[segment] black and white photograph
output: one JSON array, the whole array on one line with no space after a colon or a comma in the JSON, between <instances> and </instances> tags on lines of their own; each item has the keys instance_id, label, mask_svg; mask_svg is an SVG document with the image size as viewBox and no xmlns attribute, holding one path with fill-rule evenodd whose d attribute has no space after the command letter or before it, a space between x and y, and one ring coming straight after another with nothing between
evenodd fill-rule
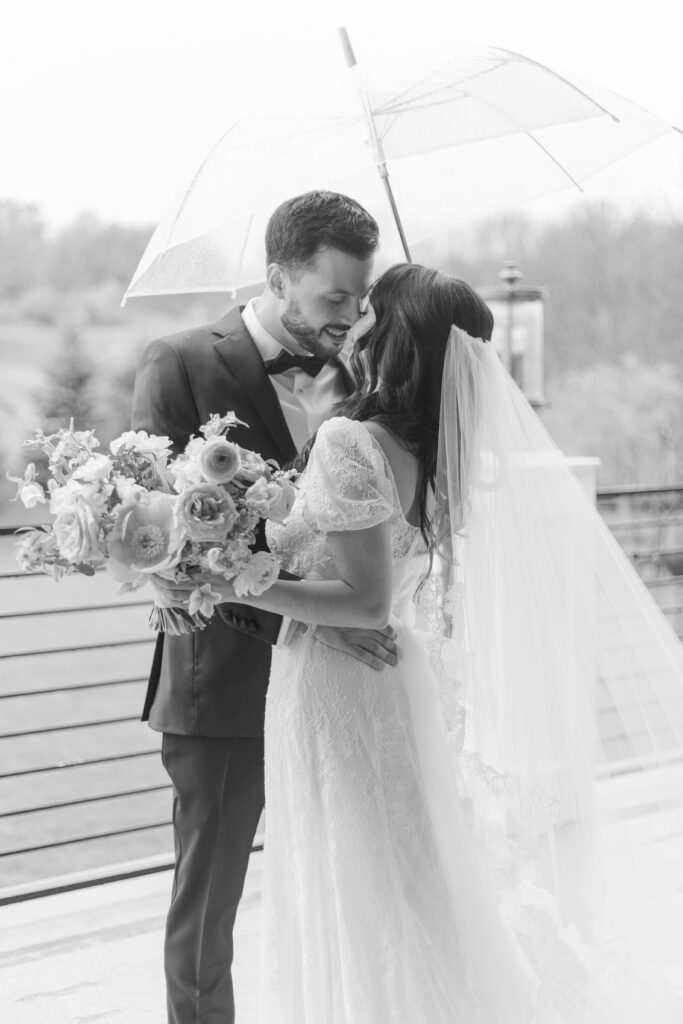
<instances>
[{"instance_id":1,"label":"black and white photograph","mask_svg":"<svg viewBox=\"0 0 683 1024\"><path fill-rule=\"evenodd\" d=\"M676 19L668 0L637 8L605 0L554 7L536 0L479 3L237 2L31 0L1 13L0 310L0 1021L25 1024L683 1024L683 84Z\"/></svg>"}]
</instances>

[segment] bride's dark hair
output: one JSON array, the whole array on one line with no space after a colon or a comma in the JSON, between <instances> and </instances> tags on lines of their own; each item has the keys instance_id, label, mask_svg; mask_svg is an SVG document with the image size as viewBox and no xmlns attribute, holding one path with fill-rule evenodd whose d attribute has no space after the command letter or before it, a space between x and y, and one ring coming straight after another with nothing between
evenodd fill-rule
<instances>
[{"instance_id":1,"label":"bride's dark hair","mask_svg":"<svg viewBox=\"0 0 683 1024\"><path fill-rule=\"evenodd\" d=\"M493 327L493 314L480 296L464 281L417 264L400 264L389 269L374 283L370 298L377 322L358 342L350 359L357 388L348 398L335 406L334 414L361 421L373 419L382 424L419 460L420 468L417 493L419 522L425 541L429 542L428 490L435 480L442 378L446 347L453 323L473 337L490 340ZM302 468L308 457L314 438L303 449L297 465Z\"/></svg>"}]
</instances>

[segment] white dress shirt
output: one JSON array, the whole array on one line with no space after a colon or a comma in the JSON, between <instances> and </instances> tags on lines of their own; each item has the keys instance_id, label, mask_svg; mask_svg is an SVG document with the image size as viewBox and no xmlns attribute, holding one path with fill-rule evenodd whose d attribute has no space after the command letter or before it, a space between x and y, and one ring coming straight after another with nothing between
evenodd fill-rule
<instances>
[{"instance_id":1,"label":"white dress shirt","mask_svg":"<svg viewBox=\"0 0 683 1024\"><path fill-rule=\"evenodd\" d=\"M284 415L285 421L298 451L329 416L333 405L347 395L339 368L332 363L328 363L314 378L301 368L293 367L282 373L270 375L270 381L275 391ZM252 298L242 311L243 322L265 363L277 357L284 348L270 332L259 321L255 308L256 300ZM284 616L275 646L281 646L294 636L295 630L288 636L292 620Z\"/></svg>"},{"instance_id":2,"label":"white dress shirt","mask_svg":"<svg viewBox=\"0 0 683 1024\"><path fill-rule=\"evenodd\" d=\"M285 420L298 451L329 416L332 406L346 396L343 379L338 367L333 363L328 363L314 378L301 368L291 368L282 373L272 374L270 378L283 412ZM255 308L256 299L251 299L242 312L243 321L265 363L275 358L283 351L283 347L258 320Z\"/></svg>"}]
</instances>

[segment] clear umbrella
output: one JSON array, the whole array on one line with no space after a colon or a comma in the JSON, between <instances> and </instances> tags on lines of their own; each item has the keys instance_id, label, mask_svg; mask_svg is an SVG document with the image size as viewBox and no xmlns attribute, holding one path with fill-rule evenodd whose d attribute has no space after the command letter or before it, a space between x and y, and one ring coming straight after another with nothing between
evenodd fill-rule
<instances>
[{"instance_id":1,"label":"clear umbrella","mask_svg":"<svg viewBox=\"0 0 683 1024\"><path fill-rule=\"evenodd\" d=\"M379 220L382 243L380 267L407 257L408 245L451 229L460 219L486 212L500 202L519 203L579 183L636 149L673 130L665 121L599 86L568 79L524 56L496 48L466 47L448 56L415 56L371 68L357 66L346 40L349 70L308 88L304 93L280 99L236 122L210 151L187 188L155 231L124 297L230 291L265 280L264 232L269 215L282 200L311 189L328 188L354 196Z\"/></svg>"}]
</instances>

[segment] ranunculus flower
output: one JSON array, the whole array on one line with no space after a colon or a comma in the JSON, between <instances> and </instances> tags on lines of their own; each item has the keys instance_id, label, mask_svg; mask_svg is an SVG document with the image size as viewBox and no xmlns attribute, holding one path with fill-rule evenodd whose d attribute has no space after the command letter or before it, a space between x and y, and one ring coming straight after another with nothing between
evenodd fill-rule
<instances>
[{"instance_id":1,"label":"ranunculus flower","mask_svg":"<svg viewBox=\"0 0 683 1024\"><path fill-rule=\"evenodd\" d=\"M240 467L240 455L238 447L221 437L209 439L203 446L198 457L198 465L205 479L213 483L226 483L233 479Z\"/></svg>"},{"instance_id":2,"label":"ranunculus flower","mask_svg":"<svg viewBox=\"0 0 683 1024\"><path fill-rule=\"evenodd\" d=\"M60 553L64 559L73 564L91 561L104 557L99 542L99 527L92 508L88 503L80 501L72 493L71 500L63 501L56 514L53 530Z\"/></svg>"},{"instance_id":3,"label":"ranunculus flower","mask_svg":"<svg viewBox=\"0 0 683 1024\"><path fill-rule=\"evenodd\" d=\"M231 497L224 489L214 484L202 482L189 488L179 496L179 516L186 526L191 540L198 542L205 541L223 541L237 518L237 510Z\"/></svg>"},{"instance_id":4,"label":"ranunculus flower","mask_svg":"<svg viewBox=\"0 0 683 1024\"><path fill-rule=\"evenodd\" d=\"M279 569L279 564L276 558L269 552L261 551L255 553L246 567L240 571L234 580L235 593L238 598L246 597L250 594L260 595L272 585L278 577Z\"/></svg>"},{"instance_id":5,"label":"ranunculus flower","mask_svg":"<svg viewBox=\"0 0 683 1024\"><path fill-rule=\"evenodd\" d=\"M120 582L131 582L141 573L146 574L158 573L168 570L178 563L184 543L184 532L177 523L176 498L163 493L154 492L148 495L132 494L119 509L109 544L110 558L107 567L113 578Z\"/></svg>"},{"instance_id":6,"label":"ranunculus flower","mask_svg":"<svg viewBox=\"0 0 683 1024\"><path fill-rule=\"evenodd\" d=\"M264 518L269 518L277 522L282 522L290 512L295 498L295 489L288 480L277 481L268 481L259 478L245 493L245 501Z\"/></svg>"}]
</instances>

